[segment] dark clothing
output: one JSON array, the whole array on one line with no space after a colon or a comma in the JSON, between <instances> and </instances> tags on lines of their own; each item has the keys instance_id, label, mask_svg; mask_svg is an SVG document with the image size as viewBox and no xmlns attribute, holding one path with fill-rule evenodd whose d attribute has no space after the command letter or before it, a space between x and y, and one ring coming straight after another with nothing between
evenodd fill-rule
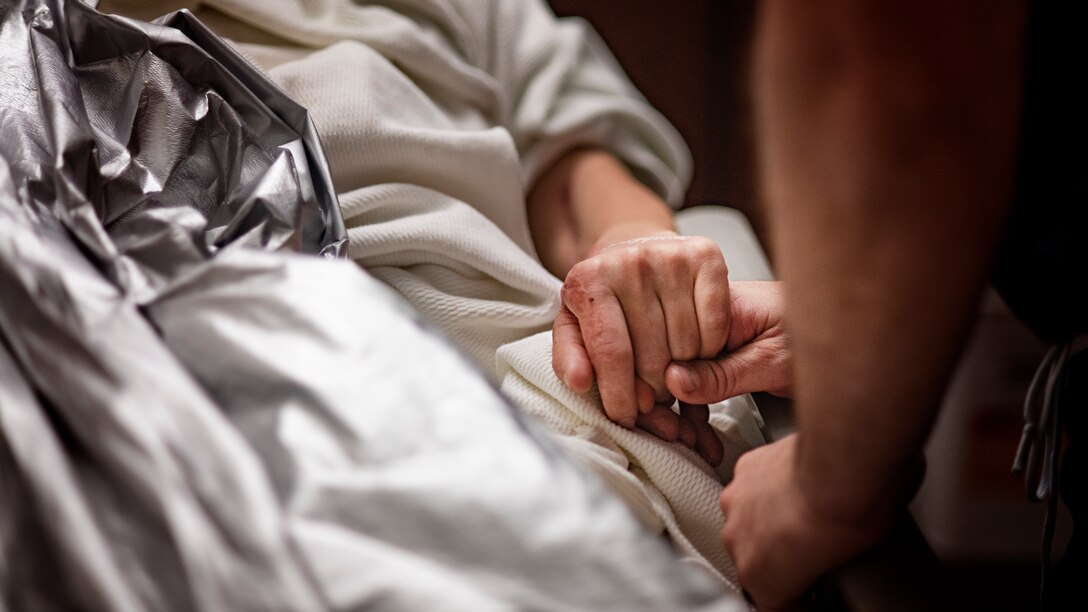
<instances>
[{"instance_id":1,"label":"dark clothing","mask_svg":"<svg viewBox=\"0 0 1088 612\"><path fill-rule=\"evenodd\" d=\"M1064 428L1069 442L1062 463L1059 484L1062 500L1070 512L1075 529L1060 561L1049 574L1044 603L1044 610L1088 610L1088 594L1085 587L1085 570L1088 560L1083 557L1088 552L1085 532L1088 528L1088 503L1085 479L1088 471L1088 385L1073 382L1088 380L1088 351L1083 351L1070 359L1066 367L1066 378L1070 383L1062 400L1064 404L1063 416Z\"/></svg>"},{"instance_id":2,"label":"dark clothing","mask_svg":"<svg viewBox=\"0 0 1088 612\"><path fill-rule=\"evenodd\" d=\"M1088 88L1084 87L1088 54L1088 39L1083 32L1087 10L1081 2L1031 2L1029 8L1019 166L1014 200L995 261L992 281L1014 313L1046 341L1057 343L1088 332L1088 156Z\"/></svg>"},{"instance_id":3,"label":"dark clothing","mask_svg":"<svg viewBox=\"0 0 1088 612\"><path fill-rule=\"evenodd\" d=\"M1028 3L1024 90L1016 188L1010 213L994 262L992 281L1014 313L1043 339L1057 345L1088 333L1088 178L1088 89L1083 84L1088 57L1088 41L1083 32L1087 10L1081 2L1037 2ZM1068 445L1061 463L1058 489L1073 518L1074 532L1061 561L1048 572L1049 559L1044 559L1042 605L1045 610L1088 610L1088 593L1084 561L1088 512L1085 499L1088 477L1088 350L1070 358L1064 367L1064 379L1056 407L1058 449L1063 428ZM1056 519L1052 504L1047 527ZM1044 554L1049 554L1049 542L1044 542ZM1043 540L1052 538L1052 531L1046 532Z\"/></svg>"}]
</instances>

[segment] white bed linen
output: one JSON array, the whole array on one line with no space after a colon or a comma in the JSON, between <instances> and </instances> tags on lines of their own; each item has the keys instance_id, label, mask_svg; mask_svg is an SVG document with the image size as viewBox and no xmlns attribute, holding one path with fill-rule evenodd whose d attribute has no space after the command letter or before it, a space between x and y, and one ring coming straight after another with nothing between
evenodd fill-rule
<instances>
[{"instance_id":1,"label":"white bed linen","mask_svg":"<svg viewBox=\"0 0 1088 612\"><path fill-rule=\"evenodd\" d=\"M679 549L735 589L735 572L717 537L722 523L717 502L722 476L728 476L732 457L760 441L747 397L715 407L713 420L728 450L725 467L717 474L685 447L614 426L603 417L596 394L573 395L551 374L549 329L558 305L559 281L540 265L531 244L525 210L525 191L548 165L571 147L591 144L611 150L641 180L673 205L679 203L690 174L690 157L675 131L631 86L592 29L581 20L556 20L541 2L501 0L388 0L384 2L207 0L198 16L227 38L311 113L324 144L350 238L348 256L407 298L427 318L445 332L527 412L549 427L568 449L612 485L650 528L667 531Z\"/></svg>"}]
</instances>

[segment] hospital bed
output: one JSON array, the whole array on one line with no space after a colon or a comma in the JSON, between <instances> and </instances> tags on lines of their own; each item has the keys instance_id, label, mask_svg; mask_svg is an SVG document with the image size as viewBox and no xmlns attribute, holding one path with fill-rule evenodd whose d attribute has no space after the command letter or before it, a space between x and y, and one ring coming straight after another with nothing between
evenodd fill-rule
<instances>
[{"instance_id":1,"label":"hospital bed","mask_svg":"<svg viewBox=\"0 0 1088 612\"><path fill-rule=\"evenodd\" d=\"M184 12L153 26L104 19L78 3L42 2L3 15L5 28L32 43L4 47L6 75L41 83L4 107L0 196L0 449L0 600L14 609L321 610L374 606L386 609L524 609L737 609L708 578L686 567L548 437L518 414L475 369L386 287L349 262L334 261L347 241L325 161L308 116ZM770 274L749 230L723 240L736 274ZM138 111L163 91L162 99L192 102L171 116L171 130ZM150 144L160 135L193 134L185 148L129 148L133 125ZM118 82L136 84L123 98L134 111L113 122ZM215 84L212 111L189 82ZM209 153L237 148L252 153L242 174L238 158ZM214 126L257 125L261 130L189 129L218 121ZM228 183L230 197L197 199ZM167 196L190 206L158 206ZM97 36L109 38L116 47L93 44Z\"/></svg>"}]
</instances>

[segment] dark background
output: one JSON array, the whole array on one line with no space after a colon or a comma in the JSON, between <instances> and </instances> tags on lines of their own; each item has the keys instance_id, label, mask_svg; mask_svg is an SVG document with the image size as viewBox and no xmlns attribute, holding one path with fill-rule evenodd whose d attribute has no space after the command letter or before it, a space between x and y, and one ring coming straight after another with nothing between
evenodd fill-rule
<instances>
[{"instance_id":1,"label":"dark background","mask_svg":"<svg viewBox=\"0 0 1088 612\"><path fill-rule=\"evenodd\" d=\"M601 35L638 89L667 117L686 139L694 158L694 178L687 197L687 204L723 204L739 209L747 215L766 246L766 225L758 201L752 150L748 80L748 54L755 4L754 0L687 0L677 4L647 0L549 0L553 9L561 16L578 15L588 20Z\"/></svg>"}]
</instances>

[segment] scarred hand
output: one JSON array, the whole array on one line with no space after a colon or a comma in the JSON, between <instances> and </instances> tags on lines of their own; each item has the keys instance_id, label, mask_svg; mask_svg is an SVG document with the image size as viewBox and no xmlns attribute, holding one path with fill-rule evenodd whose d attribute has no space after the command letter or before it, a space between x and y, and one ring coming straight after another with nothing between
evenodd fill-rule
<instances>
[{"instance_id":1,"label":"scarred hand","mask_svg":"<svg viewBox=\"0 0 1088 612\"><path fill-rule=\"evenodd\" d=\"M563 306L553 326L553 369L572 390L585 393L596 380L606 415L613 421L629 428L637 425L666 440L679 440L695 448L712 465L720 463L723 453L720 441L708 425L706 406L681 403L680 417L670 409L674 400L665 385L665 370L670 362L713 358L724 348L729 329L729 298L728 272L721 251L712 240L701 237L682 237L671 233L609 244L570 269L562 290Z\"/></svg>"}]
</instances>

